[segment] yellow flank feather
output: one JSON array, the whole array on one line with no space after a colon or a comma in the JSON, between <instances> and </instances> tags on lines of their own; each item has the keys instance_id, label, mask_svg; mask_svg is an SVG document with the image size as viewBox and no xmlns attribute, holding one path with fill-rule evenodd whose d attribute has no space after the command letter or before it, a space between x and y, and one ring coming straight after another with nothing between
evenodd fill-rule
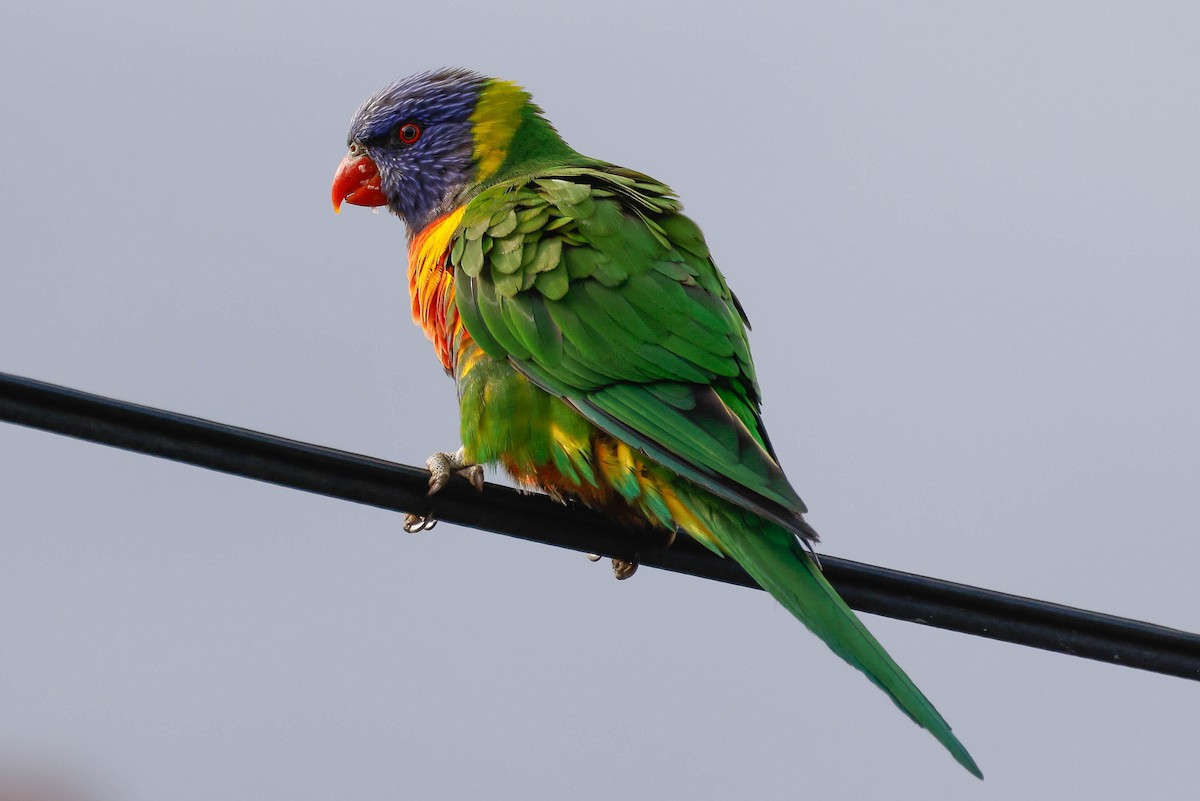
<instances>
[{"instance_id":1,"label":"yellow flank feather","mask_svg":"<svg viewBox=\"0 0 1200 801\"><path fill-rule=\"evenodd\" d=\"M588 431L584 430L579 431L580 436L576 436L566 431L561 426L551 423L551 436L560 449L574 460L589 446Z\"/></svg>"},{"instance_id":2,"label":"yellow flank feather","mask_svg":"<svg viewBox=\"0 0 1200 801\"><path fill-rule=\"evenodd\" d=\"M521 111L529 99L529 94L514 83L494 80L483 90L471 118L475 142L474 155L478 165L477 181L484 181L498 170L507 156L510 143L521 121Z\"/></svg>"},{"instance_id":3,"label":"yellow flank feather","mask_svg":"<svg viewBox=\"0 0 1200 801\"><path fill-rule=\"evenodd\" d=\"M456 367L456 379L461 381L482 361L485 355L482 349L473 343L469 347L462 349L458 355L458 359Z\"/></svg>"},{"instance_id":4,"label":"yellow flank feather","mask_svg":"<svg viewBox=\"0 0 1200 801\"><path fill-rule=\"evenodd\" d=\"M714 532L677 495L669 480L658 471L650 468L642 457L625 443L602 436L593 443L595 461L601 476L631 504L642 509L645 515L654 517L651 499L660 499L670 514L674 523L711 548L721 552ZM667 525L669 521L661 520L659 525Z\"/></svg>"},{"instance_id":5,"label":"yellow flank feather","mask_svg":"<svg viewBox=\"0 0 1200 801\"><path fill-rule=\"evenodd\" d=\"M622 441L617 441L617 448L616 457L622 469L627 473L637 475L639 465L635 463L633 452L627 444Z\"/></svg>"},{"instance_id":6,"label":"yellow flank feather","mask_svg":"<svg viewBox=\"0 0 1200 801\"><path fill-rule=\"evenodd\" d=\"M609 486L616 487L620 481L621 476L613 446L614 441L607 438L596 439L593 450L600 475L603 476Z\"/></svg>"},{"instance_id":7,"label":"yellow flank feather","mask_svg":"<svg viewBox=\"0 0 1200 801\"><path fill-rule=\"evenodd\" d=\"M719 553L724 553L713 531L703 522L696 515L693 511L678 498L673 488L666 482L658 482L657 488L660 492L661 496L677 525L689 534L713 550Z\"/></svg>"}]
</instances>

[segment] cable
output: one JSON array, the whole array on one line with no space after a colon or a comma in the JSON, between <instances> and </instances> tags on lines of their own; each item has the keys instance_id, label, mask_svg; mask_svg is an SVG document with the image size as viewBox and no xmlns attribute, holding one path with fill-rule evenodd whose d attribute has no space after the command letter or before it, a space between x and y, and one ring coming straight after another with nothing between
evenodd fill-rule
<instances>
[{"instance_id":1,"label":"cable","mask_svg":"<svg viewBox=\"0 0 1200 801\"><path fill-rule=\"evenodd\" d=\"M621 529L590 510L489 483L481 496L463 481L454 481L430 500L425 494L429 473L421 469L116 400L0 372L0 420L380 508L434 515L440 520L574 550L626 558L636 555L643 565L749 587L757 586L734 561L720 558L687 537L681 537L669 548L647 547L643 535ZM1200 681L1200 635L823 555L821 559L827 577L852 607L866 612L1033 647Z\"/></svg>"}]
</instances>

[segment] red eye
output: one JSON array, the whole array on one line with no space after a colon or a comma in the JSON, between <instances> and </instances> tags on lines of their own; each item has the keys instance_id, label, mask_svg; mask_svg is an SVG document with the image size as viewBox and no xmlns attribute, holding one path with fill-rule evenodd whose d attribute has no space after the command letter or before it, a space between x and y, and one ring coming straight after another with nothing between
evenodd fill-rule
<instances>
[{"instance_id":1,"label":"red eye","mask_svg":"<svg viewBox=\"0 0 1200 801\"><path fill-rule=\"evenodd\" d=\"M410 145L416 142L421 136L421 128L415 123L409 122L400 125L396 131L396 137L402 144Z\"/></svg>"}]
</instances>

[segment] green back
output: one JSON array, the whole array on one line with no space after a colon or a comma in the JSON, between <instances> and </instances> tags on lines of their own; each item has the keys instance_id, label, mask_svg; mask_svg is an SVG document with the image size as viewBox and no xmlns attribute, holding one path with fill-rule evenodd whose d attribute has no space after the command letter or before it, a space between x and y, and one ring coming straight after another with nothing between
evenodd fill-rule
<instances>
[{"instance_id":1,"label":"green back","mask_svg":"<svg viewBox=\"0 0 1200 801\"><path fill-rule=\"evenodd\" d=\"M666 187L637 172L607 166L551 169L495 184L471 199L453 240L450 259L456 270L456 304L468 332L491 357L506 358L539 386L564 399L595 425L720 496L751 509L812 540L816 534L799 517L806 509L776 462L759 415L759 391L746 338L746 323L738 304L711 259L701 233Z\"/></svg>"}]
</instances>

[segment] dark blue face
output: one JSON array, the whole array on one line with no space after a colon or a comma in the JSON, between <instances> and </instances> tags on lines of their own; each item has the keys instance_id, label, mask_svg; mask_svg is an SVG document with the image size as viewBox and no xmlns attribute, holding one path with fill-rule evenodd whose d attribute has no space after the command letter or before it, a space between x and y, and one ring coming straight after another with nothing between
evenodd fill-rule
<instances>
[{"instance_id":1,"label":"dark blue face","mask_svg":"<svg viewBox=\"0 0 1200 801\"><path fill-rule=\"evenodd\" d=\"M467 70L447 69L413 76L386 88L368 99L354 116L348 136L348 144L352 151L359 149L374 161L380 173L380 187L388 199L389 208L404 220L411 231L418 231L450 207L448 202L459 191L471 183L476 172L472 115L486 79Z\"/></svg>"}]
</instances>

